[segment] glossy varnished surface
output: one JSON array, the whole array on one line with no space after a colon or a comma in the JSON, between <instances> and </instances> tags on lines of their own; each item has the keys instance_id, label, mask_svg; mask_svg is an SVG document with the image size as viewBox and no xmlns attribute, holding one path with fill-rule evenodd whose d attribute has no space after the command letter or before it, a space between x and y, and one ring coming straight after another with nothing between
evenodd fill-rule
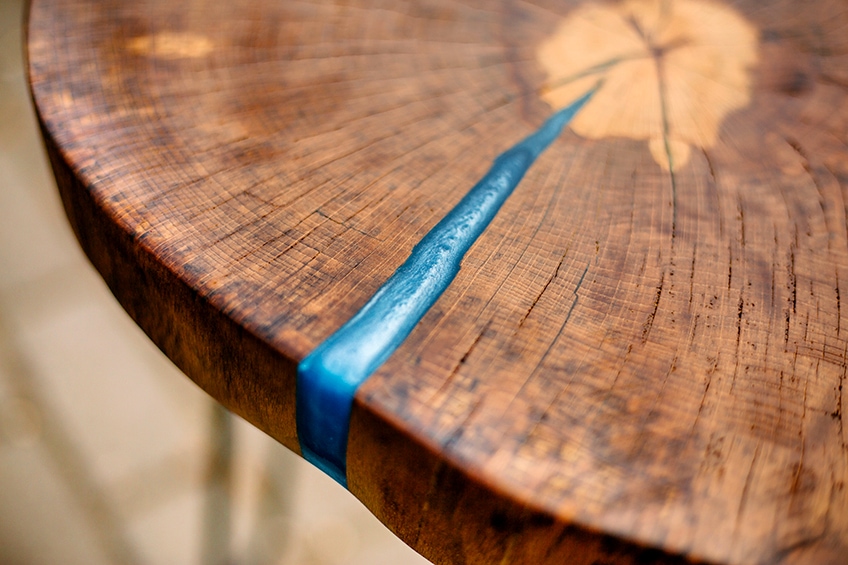
<instances>
[{"instance_id":1,"label":"glossy varnished surface","mask_svg":"<svg viewBox=\"0 0 848 565\"><path fill-rule=\"evenodd\" d=\"M494 157L536 129L558 104L548 46L595 35L584 22L620 17L627 42L646 40L633 65L610 68L591 116L616 115L615 128L575 123L538 161L466 258L455 281L396 352L358 391L353 411L348 456L349 488L403 539L439 563L669 562L680 556L720 563L842 563L848 549L848 456L843 419L846 349L842 298L848 295L846 219L848 116L848 9L843 2L741 2L719 11L740 48L687 52L713 40L672 18L681 33L664 36L664 19L650 20L675 2L618 4L410 2L328 4L242 0L226 3L34 0L28 39L32 88L65 204L81 243L124 307L185 372L218 399L296 451L294 366L363 305L425 234L485 172ZM615 90L626 77L633 89Z\"/></svg>"}]
</instances>

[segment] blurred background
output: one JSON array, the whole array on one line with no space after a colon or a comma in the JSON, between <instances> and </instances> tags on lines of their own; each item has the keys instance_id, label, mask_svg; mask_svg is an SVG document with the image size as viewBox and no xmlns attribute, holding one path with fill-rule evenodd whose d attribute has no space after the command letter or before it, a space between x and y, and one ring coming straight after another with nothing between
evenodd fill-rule
<instances>
[{"instance_id":1,"label":"blurred background","mask_svg":"<svg viewBox=\"0 0 848 565\"><path fill-rule=\"evenodd\" d=\"M0 564L35 564L284 564L333 565L428 564L375 520L361 504L330 479L242 420L227 414L168 361L123 312L80 251L65 220L37 130L23 67L24 0L0 0Z\"/></svg>"}]
</instances>

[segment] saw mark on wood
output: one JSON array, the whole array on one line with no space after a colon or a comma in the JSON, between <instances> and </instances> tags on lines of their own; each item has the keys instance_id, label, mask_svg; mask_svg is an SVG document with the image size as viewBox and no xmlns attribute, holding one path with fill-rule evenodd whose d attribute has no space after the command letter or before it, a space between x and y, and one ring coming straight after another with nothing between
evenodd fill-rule
<instances>
[{"instance_id":1,"label":"saw mark on wood","mask_svg":"<svg viewBox=\"0 0 848 565\"><path fill-rule=\"evenodd\" d=\"M653 303L653 308L648 317L648 318L643 326L642 339L642 343L646 342L656 316L661 298L662 293L665 282L665 273L663 273L660 281L656 288L656 294Z\"/></svg>"},{"instance_id":2,"label":"saw mark on wood","mask_svg":"<svg viewBox=\"0 0 848 565\"><path fill-rule=\"evenodd\" d=\"M746 476L745 481L740 497L740 501L737 510L733 536L732 545L736 545L736 541L742 526L742 520L750 494L757 464L762 447L758 442L750 462L748 472Z\"/></svg>"},{"instance_id":3,"label":"saw mark on wood","mask_svg":"<svg viewBox=\"0 0 848 565\"><path fill-rule=\"evenodd\" d=\"M450 373L440 387L433 395L431 399L437 397L450 387L452 382L477 346L484 337L492 323L492 319L489 319L474 340L453 368Z\"/></svg>"},{"instance_id":4,"label":"saw mark on wood","mask_svg":"<svg viewBox=\"0 0 848 565\"><path fill-rule=\"evenodd\" d=\"M545 283L543 287L535 298L530 306L520 320L516 332L521 328L548 288L553 281L559 276L559 272L567 255L567 251L561 258L556 267L554 272Z\"/></svg>"},{"instance_id":5,"label":"saw mark on wood","mask_svg":"<svg viewBox=\"0 0 848 565\"><path fill-rule=\"evenodd\" d=\"M568 322L577 304L579 297L579 291L584 281L590 265L588 263L585 269L577 283L573 292L574 299L569 309L562 327L559 333L561 334L562 330Z\"/></svg>"}]
</instances>

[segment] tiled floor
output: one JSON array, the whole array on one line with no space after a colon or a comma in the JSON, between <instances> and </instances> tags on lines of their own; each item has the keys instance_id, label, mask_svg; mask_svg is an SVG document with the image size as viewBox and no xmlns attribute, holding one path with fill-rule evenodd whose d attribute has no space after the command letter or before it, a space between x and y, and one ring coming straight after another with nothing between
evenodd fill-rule
<instances>
[{"instance_id":1,"label":"tiled floor","mask_svg":"<svg viewBox=\"0 0 848 565\"><path fill-rule=\"evenodd\" d=\"M22 0L0 0L0 564L116 564L275 563L317 565L427 564L375 520L355 499L319 472L244 422L220 416L210 399L170 364L124 314L78 249L63 216L39 140L22 67ZM233 427L235 464L231 469L230 520L222 523L227 506L215 509L216 482L210 479L211 439L229 426Z\"/></svg>"}]
</instances>

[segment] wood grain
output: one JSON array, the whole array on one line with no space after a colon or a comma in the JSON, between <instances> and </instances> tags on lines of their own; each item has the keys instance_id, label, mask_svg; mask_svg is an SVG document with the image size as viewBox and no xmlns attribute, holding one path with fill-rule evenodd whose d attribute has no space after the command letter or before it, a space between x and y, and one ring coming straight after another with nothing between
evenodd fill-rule
<instances>
[{"instance_id":1,"label":"wood grain","mask_svg":"<svg viewBox=\"0 0 848 565\"><path fill-rule=\"evenodd\" d=\"M590 120L565 134L542 156L465 259L459 276L400 348L357 392L351 423L347 476L352 492L407 543L437 563L605 563L840 564L848 553L848 447L844 420L848 315L840 303L848 294L848 8L843 1L520 2L372 1L330 2L34 0L29 19L29 69L33 95L66 210L83 248L130 315L183 370L210 394L297 452L293 380L297 363L357 310L488 167L493 157L533 131L556 108L556 69L545 49L583 13L615 14L640 39L644 66L605 68L606 89L629 75L633 90L599 92L592 116L617 115L614 129ZM681 15L695 4L731 17L741 32L718 38ZM720 86L709 88L689 77L695 71ZM742 91L744 97L724 97L722 83Z\"/></svg>"}]
</instances>

